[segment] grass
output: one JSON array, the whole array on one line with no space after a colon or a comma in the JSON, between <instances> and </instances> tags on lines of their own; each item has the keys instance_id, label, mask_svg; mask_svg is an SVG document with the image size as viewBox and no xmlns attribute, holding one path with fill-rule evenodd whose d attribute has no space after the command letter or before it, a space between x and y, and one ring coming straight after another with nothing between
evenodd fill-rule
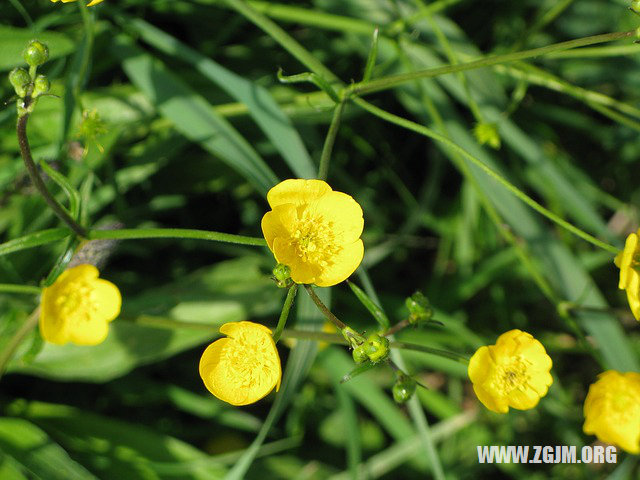
<instances>
[{"instance_id":1,"label":"grass","mask_svg":"<svg viewBox=\"0 0 640 480\"><path fill-rule=\"evenodd\" d=\"M617 464L583 465L478 464L477 445L592 445L597 439L582 432L582 405L589 386L604 369L640 372L640 333L620 289L613 259L628 233L637 229L639 192L634 175L640 151L636 80L639 50L632 43L638 19L619 2L465 2L458 0L317 0L269 2L240 0L106 1L96 7L31 0L12 0L0 6L0 68L4 73L21 64L20 53L28 39L37 38L48 43L52 59L38 70L51 78L53 96L40 98L27 127L33 158L45 170L47 188L94 241L80 244L31 186L19 154L13 101L0 114L0 353L7 367L0 396L0 477L9 479L320 478L637 478L639 457L619 452ZM357 200L363 206L365 259L349 285L314 289L342 322L363 333L407 318L404 300L418 289L428 297L440 324L400 331L395 341L424 348L394 350L393 361L425 385L406 407L395 405L390 394L395 375L389 367L373 368L347 382L339 381L355 367L345 346L314 342L326 319L301 288L279 344L285 374L280 392L248 407L233 408L206 393L196 370L200 354L224 322L250 320L275 328L286 296L269 277L275 262L261 237L260 220L268 208L264 194L281 179L318 177ZM124 295L123 311L105 342L95 347L49 345L31 328L39 291L63 270L73 255L100 263L102 276L116 283ZM536 409L499 415L487 411L476 399L462 363L427 352L447 351L465 357L513 327L530 332L544 344L553 359L554 384ZM477 123L494 126L501 148L481 144L473 133ZM0 99L13 96L8 80L0 81Z\"/></svg>"}]
</instances>

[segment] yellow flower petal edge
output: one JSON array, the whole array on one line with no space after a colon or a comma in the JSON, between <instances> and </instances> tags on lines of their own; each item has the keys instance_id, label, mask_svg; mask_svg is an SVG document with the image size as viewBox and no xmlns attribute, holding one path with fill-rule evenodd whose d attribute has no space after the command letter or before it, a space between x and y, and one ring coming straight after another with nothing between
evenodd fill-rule
<instances>
[{"instance_id":1,"label":"yellow flower petal edge","mask_svg":"<svg viewBox=\"0 0 640 480\"><path fill-rule=\"evenodd\" d=\"M343 281L351 275L361 263L364 253L364 246L360 238L364 225L362 207L350 196L341 192L333 191L326 182L319 180L287 179L274 187L267 193L267 199L272 209L264 215L261 224L264 237L276 260L290 268L292 281L301 284L315 284L322 287L333 286Z\"/></svg>"},{"instance_id":2,"label":"yellow flower petal edge","mask_svg":"<svg viewBox=\"0 0 640 480\"><path fill-rule=\"evenodd\" d=\"M208 346L203 353L199 365L199 373L207 389L215 396L221 400L236 406L248 405L262 399L275 388L279 390L282 375L279 355L270 329L262 325L247 321L227 323L221 326L220 332L228 336L217 340Z\"/></svg>"},{"instance_id":3,"label":"yellow flower petal edge","mask_svg":"<svg viewBox=\"0 0 640 480\"><path fill-rule=\"evenodd\" d=\"M64 271L52 285L43 289L39 322L42 337L48 342L61 345L70 342L80 345L95 345L104 341L108 334L108 324L119 315L122 301L118 288L112 283L100 278L98 269L94 265L83 264Z\"/></svg>"},{"instance_id":4,"label":"yellow flower petal edge","mask_svg":"<svg viewBox=\"0 0 640 480\"><path fill-rule=\"evenodd\" d=\"M609 370L599 375L597 381L591 385L584 403L584 411L585 421L582 430L587 434L595 434L600 441L613 444L632 454L640 454L640 373L632 372L623 373L613 370Z\"/></svg>"},{"instance_id":5,"label":"yellow flower petal edge","mask_svg":"<svg viewBox=\"0 0 640 480\"><path fill-rule=\"evenodd\" d=\"M91 2L87 4L88 7L96 5L100 3L105 0L92 0ZM77 0L50 0L54 3L58 3L56 2L61 1L64 3L69 3Z\"/></svg>"},{"instance_id":6,"label":"yellow flower petal edge","mask_svg":"<svg viewBox=\"0 0 640 480\"><path fill-rule=\"evenodd\" d=\"M468 374L477 397L489 410L499 413L507 413L510 407L521 410L534 408L542 397L546 394L553 381L550 371L552 364L552 360L547 354L542 344L531 335L518 329L515 329L502 334L494 345L480 347L471 358L468 367Z\"/></svg>"},{"instance_id":7,"label":"yellow flower petal edge","mask_svg":"<svg viewBox=\"0 0 640 480\"><path fill-rule=\"evenodd\" d=\"M626 290L627 297L630 308L636 320L640 320L640 274L637 269L640 267L640 250L639 241L640 229L638 232L630 234L626 239L623 251L618 254L613 262L620 268L619 288Z\"/></svg>"}]
</instances>

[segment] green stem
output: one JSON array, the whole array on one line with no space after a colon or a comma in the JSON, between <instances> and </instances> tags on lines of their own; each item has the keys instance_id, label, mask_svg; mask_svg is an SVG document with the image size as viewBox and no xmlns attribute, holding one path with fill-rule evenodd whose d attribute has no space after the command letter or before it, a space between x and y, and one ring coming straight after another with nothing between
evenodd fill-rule
<instances>
[{"instance_id":1,"label":"green stem","mask_svg":"<svg viewBox=\"0 0 640 480\"><path fill-rule=\"evenodd\" d=\"M260 246L267 246L266 241L262 238L251 237L218 232L192 229L163 228L149 228L147 229L130 229L108 230L92 230L88 232L88 238L92 240L101 239L118 239L122 240L137 239L166 238L193 239L213 241L245 245Z\"/></svg>"},{"instance_id":2,"label":"green stem","mask_svg":"<svg viewBox=\"0 0 640 480\"><path fill-rule=\"evenodd\" d=\"M0 284L0 293L7 293L28 294L39 295L42 290L40 287L27 285L7 284Z\"/></svg>"},{"instance_id":3,"label":"green stem","mask_svg":"<svg viewBox=\"0 0 640 480\"><path fill-rule=\"evenodd\" d=\"M0 354L0 379L5 371L16 350L24 339L36 326L38 322L40 309L38 307L27 319L20 328L13 336L4 349Z\"/></svg>"},{"instance_id":4,"label":"green stem","mask_svg":"<svg viewBox=\"0 0 640 480\"><path fill-rule=\"evenodd\" d=\"M318 179L322 180L326 180L328 175L329 166L333 148L339 129L342 114L344 110L345 100L343 99L335 106L333 115L327 136L325 140L319 166L318 175Z\"/></svg>"},{"instance_id":5,"label":"green stem","mask_svg":"<svg viewBox=\"0 0 640 480\"><path fill-rule=\"evenodd\" d=\"M374 115L382 119L433 139L442 143L452 150L461 155L479 168L492 178L502 185L514 195L535 210L563 228L586 241L600 248L613 254L619 253L619 249L614 246L600 240L572 225L531 198L496 172L448 138L422 125L398 116L379 108L359 98L354 98L354 103Z\"/></svg>"},{"instance_id":6,"label":"green stem","mask_svg":"<svg viewBox=\"0 0 640 480\"><path fill-rule=\"evenodd\" d=\"M49 206L59 218L63 221L79 236L84 238L88 237L85 229L75 221L50 193L41 178L32 157L27 135L27 126L29 114L24 114L18 118L17 125L17 133L20 152L32 182ZM32 100L28 97L24 99L26 109Z\"/></svg>"},{"instance_id":7,"label":"green stem","mask_svg":"<svg viewBox=\"0 0 640 480\"><path fill-rule=\"evenodd\" d=\"M453 352L437 349L421 345L413 344L402 342L393 341L388 345L393 348L416 351L432 354L451 359L464 364L468 364L469 360L467 356Z\"/></svg>"},{"instance_id":8,"label":"green stem","mask_svg":"<svg viewBox=\"0 0 640 480\"><path fill-rule=\"evenodd\" d=\"M337 318L328 308L316 294L311 286L305 284L304 287L311 298L316 305L319 309L325 316L329 320L341 331L345 329L347 325Z\"/></svg>"},{"instance_id":9,"label":"green stem","mask_svg":"<svg viewBox=\"0 0 640 480\"><path fill-rule=\"evenodd\" d=\"M287 294L276 328L273 334L273 339L276 344L279 341L287 321L291 307L295 298L297 291L299 285L295 284L289 288Z\"/></svg>"},{"instance_id":10,"label":"green stem","mask_svg":"<svg viewBox=\"0 0 640 480\"><path fill-rule=\"evenodd\" d=\"M285 31L275 23L242 0L224 0L228 5L264 31L279 44L283 47L303 64L322 77L329 82L340 82L338 78L308 51L297 42Z\"/></svg>"},{"instance_id":11,"label":"green stem","mask_svg":"<svg viewBox=\"0 0 640 480\"><path fill-rule=\"evenodd\" d=\"M631 37L635 35L635 30L623 32L617 32L585 37L529 50L500 55L491 56L469 62L394 75L384 77L368 82L361 82L353 84L347 88L348 94L363 95L389 89L413 80L433 77L506 63L542 56L554 52L572 49L584 46L608 42Z\"/></svg>"}]
</instances>

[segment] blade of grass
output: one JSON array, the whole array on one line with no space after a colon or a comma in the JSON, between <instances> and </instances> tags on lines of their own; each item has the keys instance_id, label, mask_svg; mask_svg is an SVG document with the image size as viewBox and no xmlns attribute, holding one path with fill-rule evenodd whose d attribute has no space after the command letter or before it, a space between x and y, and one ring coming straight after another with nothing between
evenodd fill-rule
<instances>
[{"instance_id":1,"label":"blade of grass","mask_svg":"<svg viewBox=\"0 0 640 480\"><path fill-rule=\"evenodd\" d=\"M247 179L263 194L277 182L277 177L264 161L244 138L222 117L216 114L209 103L174 75L170 73L166 67L124 37L119 37L114 43L112 54L121 61L125 72L136 86L157 105L161 113L173 122L175 128L188 138L200 144L204 149L217 156Z\"/></svg>"},{"instance_id":2,"label":"blade of grass","mask_svg":"<svg viewBox=\"0 0 640 480\"><path fill-rule=\"evenodd\" d=\"M117 15L116 21L140 35L141 39L166 54L174 57L189 64L203 75L228 93L233 98L247 106L248 112L264 133L281 154L295 175L301 178L313 178L315 171L315 167L299 135L289 119L283 112L268 90L234 73L169 35L143 20Z\"/></svg>"}]
</instances>

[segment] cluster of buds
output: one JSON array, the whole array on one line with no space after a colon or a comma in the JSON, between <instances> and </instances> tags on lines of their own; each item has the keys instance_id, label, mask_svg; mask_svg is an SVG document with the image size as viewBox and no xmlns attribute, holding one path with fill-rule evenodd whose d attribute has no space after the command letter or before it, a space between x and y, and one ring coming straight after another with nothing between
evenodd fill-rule
<instances>
[{"instance_id":1,"label":"cluster of buds","mask_svg":"<svg viewBox=\"0 0 640 480\"><path fill-rule=\"evenodd\" d=\"M50 83L45 75L37 75L37 68L48 60L49 56L49 51L46 45L36 40L32 40L27 46L23 52L23 58L29 66L29 70L19 67L12 70L9 75L9 80L13 87L18 98L17 104L18 114L20 117L31 113L36 102L39 97L48 93L50 88Z\"/></svg>"},{"instance_id":2,"label":"cluster of buds","mask_svg":"<svg viewBox=\"0 0 640 480\"><path fill-rule=\"evenodd\" d=\"M363 342L357 345L353 348L352 355L354 360L358 365L368 360L373 364L379 363L387 359L389 355L389 340L385 337L377 333L373 333Z\"/></svg>"}]
</instances>

